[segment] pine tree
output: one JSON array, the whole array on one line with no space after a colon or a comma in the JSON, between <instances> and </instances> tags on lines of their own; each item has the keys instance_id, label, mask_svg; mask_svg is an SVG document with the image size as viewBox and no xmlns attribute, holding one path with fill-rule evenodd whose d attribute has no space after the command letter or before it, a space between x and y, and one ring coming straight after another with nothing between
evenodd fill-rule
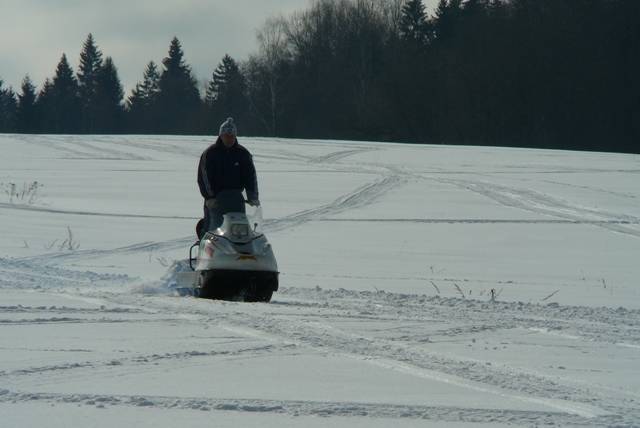
<instances>
[{"instance_id":1,"label":"pine tree","mask_svg":"<svg viewBox=\"0 0 640 428\"><path fill-rule=\"evenodd\" d=\"M51 116L53 128L51 131L57 133L75 133L79 131L80 107L80 103L78 95L78 84L76 79L65 54L63 54L57 67L52 86L52 98L50 107L47 113Z\"/></svg>"},{"instance_id":2,"label":"pine tree","mask_svg":"<svg viewBox=\"0 0 640 428\"><path fill-rule=\"evenodd\" d=\"M186 65L183 59L184 54L178 39L175 36L171 42L168 57L163 59L164 70L161 75L159 83L158 108L159 108L157 125L159 130L170 133L183 133L191 131L197 121L197 114L200 108L201 102L196 80L193 76L190 67Z\"/></svg>"},{"instance_id":3,"label":"pine tree","mask_svg":"<svg viewBox=\"0 0 640 428\"><path fill-rule=\"evenodd\" d=\"M111 57L107 57L99 70L97 77L97 83L95 101L98 114L96 120L95 131L102 133L114 133L122 131L122 124L124 110L122 104L124 93L118 74L117 69Z\"/></svg>"},{"instance_id":4,"label":"pine tree","mask_svg":"<svg viewBox=\"0 0 640 428\"><path fill-rule=\"evenodd\" d=\"M95 131L95 124L99 120L97 116L99 115L96 98L98 89L99 80L102 64L102 52L98 49L91 32L84 43L80 56L79 71L77 75L79 90L79 95L82 112L82 132L86 132L90 133Z\"/></svg>"},{"instance_id":5,"label":"pine tree","mask_svg":"<svg viewBox=\"0 0 640 428\"><path fill-rule=\"evenodd\" d=\"M38 122L36 114L36 96L35 87L28 75L22 80L21 90L21 94L18 95L18 101L17 116L16 120L17 124L17 131L23 133L32 133L37 130Z\"/></svg>"}]
</instances>

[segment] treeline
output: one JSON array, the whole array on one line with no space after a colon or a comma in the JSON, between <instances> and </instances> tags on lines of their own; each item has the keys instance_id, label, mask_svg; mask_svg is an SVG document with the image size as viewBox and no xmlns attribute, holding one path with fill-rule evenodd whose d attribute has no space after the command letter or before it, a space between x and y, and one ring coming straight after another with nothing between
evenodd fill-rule
<instances>
[{"instance_id":1,"label":"treeline","mask_svg":"<svg viewBox=\"0 0 640 428\"><path fill-rule=\"evenodd\" d=\"M258 52L239 62L226 55L213 73L203 95L175 37L161 66L150 61L142 78L125 102L114 61L103 57L90 34L84 44L78 72L74 73L63 54L53 79L45 81L39 92L26 77L18 94L0 85L0 132L105 133L213 133L225 117L234 115L243 134L293 137L385 140L455 144L472 144L640 152L640 1L630 0L441 0L431 16L420 0L321 0L289 17L268 20L258 34Z\"/></svg>"}]
</instances>

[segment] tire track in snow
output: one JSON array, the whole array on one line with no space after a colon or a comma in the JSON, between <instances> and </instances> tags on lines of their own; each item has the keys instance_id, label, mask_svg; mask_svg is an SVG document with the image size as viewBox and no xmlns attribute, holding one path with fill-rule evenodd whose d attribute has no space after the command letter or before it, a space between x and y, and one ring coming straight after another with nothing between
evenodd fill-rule
<instances>
[{"instance_id":1,"label":"tire track in snow","mask_svg":"<svg viewBox=\"0 0 640 428\"><path fill-rule=\"evenodd\" d=\"M380 150L380 148L374 147L364 147L362 146L357 148L331 152L327 154L316 156L310 156L299 153L295 153L288 150L274 150L267 152L263 151L254 155L254 158L263 159L271 159L296 162L302 162L314 165L320 165L332 162L336 163L346 158L359 154ZM331 170L326 170L326 172L334 172Z\"/></svg>"},{"instance_id":2,"label":"tire track in snow","mask_svg":"<svg viewBox=\"0 0 640 428\"><path fill-rule=\"evenodd\" d=\"M14 138L21 141L24 144L28 144L40 146L70 155L74 157L64 159L73 159L75 157L84 158L88 158L92 155L87 152L81 151L64 146L64 142L59 135L57 136L45 136L37 135L39 136L29 135L30 136L22 135L15 135Z\"/></svg>"},{"instance_id":3,"label":"tire track in snow","mask_svg":"<svg viewBox=\"0 0 640 428\"><path fill-rule=\"evenodd\" d=\"M530 404L535 404L545 406L563 414L569 414L578 416L587 419L592 419L609 414L593 406L572 402L567 400L553 399L520 395L511 391L502 391L486 385L477 384L455 376L447 375L437 371L423 369L400 361L383 358L376 358L357 356L352 357L356 359L378 367L406 374L417 377L436 381L468 389L485 394L495 395L500 398L515 400Z\"/></svg>"},{"instance_id":4,"label":"tire track in snow","mask_svg":"<svg viewBox=\"0 0 640 428\"><path fill-rule=\"evenodd\" d=\"M60 142L70 145L74 145L82 149L88 149L92 151L89 155L90 159L116 160L147 161L151 161L156 160L150 157L138 155L130 152L119 150L113 147L117 141L113 139L96 136L88 137L69 136Z\"/></svg>"},{"instance_id":5,"label":"tire track in snow","mask_svg":"<svg viewBox=\"0 0 640 428\"><path fill-rule=\"evenodd\" d=\"M351 156L368 152L380 150L379 148L371 147L360 147L360 148L344 150L334 152L324 155L314 157L309 159L308 163L316 164L333 162L337 162L343 159Z\"/></svg>"},{"instance_id":6,"label":"tire track in snow","mask_svg":"<svg viewBox=\"0 0 640 428\"><path fill-rule=\"evenodd\" d=\"M360 334L344 332L331 325L319 321L295 320L295 326L280 319L251 318L245 314L242 319L226 319L226 322L233 322L245 329L254 329L256 333L246 335L253 337L279 337L283 342L294 343L303 348L309 348L397 371L417 377L430 379L486 394L494 394L496 398L507 397L530 404L541 404L562 412L588 418L594 418L608 413L598 409L600 399L595 399L592 394L569 386L560 384L543 377L521 372L510 367L487 366L486 362L453 358L408 344L375 338Z\"/></svg>"},{"instance_id":7,"label":"tire track in snow","mask_svg":"<svg viewBox=\"0 0 640 428\"><path fill-rule=\"evenodd\" d=\"M110 141L108 143L131 147L155 152L163 154L179 155L183 157L186 155L195 161L196 163L202 153L207 147L216 141L211 137L211 142L205 138L198 140L185 140L178 143L167 143L166 136L163 136L163 143L139 139L131 140L127 138ZM303 154L288 150L280 149L267 149L253 153L254 158L259 159L272 159L284 161L289 161L308 162L314 158ZM250 138L246 138L247 144L259 143L262 139ZM265 141L270 144L274 139L270 139Z\"/></svg>"},{"instance_id":8,"label":"tire track in snow","mask_svg":"<svg viewBox=\"0 0 640 428\"><path fill-rule=\"evenodd\" d=\"M400 185L406 181L406 177L394 170L386 168L393 173L371 183L362 186L354 191L344 195L325 205L296 213L282 218L266 220L263 228L269 233L301 225L328 215L340 213L350 209L362 207L370 204L390 190ZM22 258L21 260L42 263L47 265L76 260L94 259L117 254L133 254L146 251L169 251L188 247L195 241L195 237L183 237L165 241L150 241L132 244L112 249L96 249L78 250L71 252L57 252ZM28 210L60 214L133 218L192 219L189 217L163 216L142 216L144 215L98 213L83 211L59 210L31 207ZM355 149L342 150L318 157L309 158L309 162L317 164L337 161L356 154L380 149L363 146ZM157 144L149 143L133 143L127 140L115 142L121 144L147 148L172 153L179 148L161 147ZM27 209L26 207L0 204L0 208ZM110 140L103 143L115 143ZM180 154L185 154L183 149Z\"/></svg>"},{"instance_id":9,"label":"tire track in snow","mask_svg":"<svg viewBox=\"0 0 640 428\"><path fill-rule=\"evenodd\" d=\"M276 342L295 343L300 347L316 349L323 352L329 352L376 364L382 360L385 364L406 371L408 367L421 377L428 373L432 377L437 376L430 373L440 373L440 377L453 376L461 387L468 384L477 389L472 383L482 384L480 388L491 389L490 385L503 389L510 390L523 401L539 404L543 402L556 408L586 416L594 417L601 413L594 405L598 406L603 397L594 398L593 394L588 390L563 385L543 377L521 372L512 368L489 367L481 361L453 359L404 343L397 343L355 334L343 332L330 325L306 320L284 320L273 313L267 319L244 314L241 319L235 317L223 316L225 323L232 323L231 331ZM620 411L614 403L609 403L609 408L620 414L628 410ZM352 312L356 309L351 301L348 311ZM451 318L452 313L447 313L445 318ZM545 401L549 396L551 400Z\"/></svg>"},{"instance_id":10,"label":"tire track in snow","mask_svg":"<svg viewBox=\"0 0 640 428\"><path fill-rule=\"evenodd\" d=\"M575 306L565 306L553 303L545 304L499 301L494 302L448 297L404 294L383 292L378 293L342 290L314 290L294 288L286 288L279 291L283 295L294 298L300 297L304 306L306 300L327 303L314 307L329 308L351 314L356 310L361 315L372 316L372 306L375 306L375 316L380 319L394 319L401 321L432 323L438 320L448 321L456 320L461 321L465 327L449 327L445 330L432 330L431 335L466 334L484 330L521 328L530 330L535 329L551 333L572 335L589 342L596 342L612 345L627 343L633 346L640 346L640 309Z\"/></svg>"},{"instance_id":11,"label":"tire track in snow","mask_svg":"<svg viewBox=\"0 0 640 428\"><path fill-rule=\"evenodd\" d=\"M454 366L454 374L448 375L446 371L426 368L421 364L416 365L415 349L411 349L413 353L403 352L400 356L392 354L393 348L398 349L398 345L343 331L325 323L309 322L303 319L284 321L275 314L269 314L265 318L235 311L229 312L220 312L220 307L209 307L199 304L190 314L214 316L220 326L238 334L265 340L275 347L297 347L317 350L355 359L362 362L420 377L450 383L484 393L492 393L499 397L501 392L491 387L491 383L467 379L468 366L462 367L463 371L456 371ZM467 415L475 414L481 417L490 417L493 423L506 422L521 424L531 424L523 415L528 414L549 418L548 423L564 425L570 422L593 425L610 425L612 421L619 421L615 415L599 416L598 410L591 405L578 403L561 398L543 399L546 395L529 397L525 384L523 389L514 389L510 392L502 390L503 397L519 398L523 401L539 405L541 404L560 411L538 412L523 412L508 410L494 410L453 408ZM163 309L176 310L175 304L181 301L170 302L154 298L152 306L163 306L166 302L171 304ZM436 354L429 354L427 358L443 360L441 364L450 365L458 360L444 359ZM445 420L435 411L439 407L432 407L429 412L433 420ZM555 394L567 394L567 388L555 388L551 390ZM366 414L372 417L384 417L376 410ZM522 381L522 377L518 377L508 372L507 376L515 377L514 382ZM482 370L486 365L474 361ZM487 376L492 379L496 373L489 372ZM348 407L350 403L335 403ZM352 301L351 311L357 310ZM569 400L575 398L575 393L569 396ZM379 404L375 404L379 409L385 407ZM452 408L442 407L443 411Z\"/></svg>"},{"instance_id":12,"label":"tire track in snow","mask_svg":"<svg viewBox=\"0 0 640 428\"><path fill-rule=\"evenodd\" d=\"M253 154L253 157L259 159L269 159L285 161L302 162L306 162L311 158L301 153L297 153L289 150L281 149L267 149Z\"/></svg>"},{"instance_id":13,"label":"tire track in snow","mask_svg":"<svg viewBox=\"0 0 640 428\"><path fill-rule=\"evenodd\" d=\"M70 403L89 406L112 407L118 406L210 411L223 411L277 414L294 416L343 417L406 419L448 422L485 423L507 423L532 426L542 424L567 426L576 425L607 426L603 424L594 424L594 420L559 412L529 411L438 406L403 405L383 403L282 400L250 399L139 395L72 394L31 392L16 392L4 389L0 391L0 403L42 402L59 404Z\"/></svg>"},{"instance_id":14,"label":"tire track in snow","mask_svg":"<svg viewBox=\"0 0 640 428\"><path fill-rule=\"evenodd\" d=\"M94 370L103 369L113 369L113 367L121 367L126 369L154 364L164 361L172 361L176 360L183 361L189 359L215 357L248 356L269 355L275 352L292 349L292 345L286 345L278 346L270 345L228 350L196 350L167 353L141 354L129 357L121 358L113 358L100 361L87 361L71 363L30 367L8 371L0 371L0 378L5 378L11 381L15 381L15 378L27 376L60 375L68 376L69 371L81 369L90 369Z\"/></svg>"},{"instance_id":15,"label":"tire track in snow","mask_svg":"<svg viewBox=\"0 0 640 428\"><path fill-rule=\"evenodd\" d=\"M446 179L430 177L425 177L441 183L448 184L482 195L495 201L504 206L516 208L535 213L565 219L570 221L585 222L593 221L595 226L619 233L640 237L640 230L624 225L640 223L640 218L632 215L614 213L575 205L563 200L529 189L522 189L485 182L456 179Z\"/></svg>"},{"instance_id":16,"label":"tire track in snow","mask_svg":"<svg viewBox=\"0 0 640 428\"><path fill-rule=\"evenodd\" d=\"M303 154L284 149L274 150L267 149L253 154L254 158L259 159L272 159L284 161L288 161L303 162L315 164L335 162L356 154L377 150L378 148L361 147L356 149L342 150L319 156L307 156ZM145 142L125 140L112 141L112 143L150 150L168 154L176 154L185 155L185 151L184 146L162 144L162 145L152 142ZM203 147L189 151L188 154L196 159L198 159L203 150L214 142L204 142ZM248 138L247 143L252 144L255 140Z\"/></svg>"},{"instance_id":17,"label":"tire track in snow","mask_svg":"<svg viewBox=\"0 0 640 428\"><path fill-rule=\"evenodd\" d=\"M104 286L119 286L131 284L133 279L127 275L119 274L103 274L87 271L83 272L64 269L42 263L37 257L34 261L26 259L12 259L0 258L0 288L27 289L42 289L80 287L87 288L92 288Z\"/></svg>"},{"instance_id":18,"label":"tire track in snow","mask_svg":"<svg viewBox=\"0 0 640 428\"><path fill-rule=\"evenodd\" d=\"M124 304L134 307L138 305L155 312L185 313L191 315L208 316L213 324L240 334L268 341L270 346L306 349L343 356L421 378L442 379L478 389L509 391L533 404L540 404L541 397L551 399L554 406L563 412L551 413L550 422L563 426L570 420L583 420L581 424L598 425L622 425L638 415L637 400L618 400L619 396L606 397L596 384L576 387L561 381L521 371L514 367L488 366L482 361L460 359L430 351L426 346L405 340L400 342L345 330L329 323L331 319L339 319L344 314L366 313L369 318L375 314L381 319L400 314L416 322L429 323L431 319L462 320L476 324L485 324L494 316L493 322L518 323L522 326L532 326L545 319L589 320L589 314L596 320L610 320L612 326L637 325L640 318L639 311L604 308L559 307L552 305L529 305L502 303L494 305L476 301L383 293L353 292L344 290L322 291L288 289L282 291L283 296L298 297L304 301L316 302L314 313L320 309L324 314L324 319L309 321L308 312L302 312L296 317L285 317L276 305L250 305L251 311L238 311L235 305L220 305L181 299L149 298L142 295L110 294L102 297L113 303ZM503 422L530 424L508 412L503 420L494 414L494 423ZM608 416L599 416L592 406L603 408L612 413ZM603 322L602 334L612 330ZM322 302L331 301L331 305L322 307ZM528 315L533 320L526 325ZM637 338L638 331L631 333ZM584 416L595 416L591 420Z\"/></svg>"},{"instance_id":19,"label":"tire track in snow","mask_svg":"<svg viewBox=\"0 0 640 428\"><path fill-rule=\"evenodd\" d=\"M107 144L113 145L111 141L99 141L99 138L94 137L67 135L48 135L45 136L16 137L24 142L22 143L44 146L49 149L52 148L72 156L65 159L90 159L148 161L153 159L145 156L141 156L128 152L106 147ZM90 142L95 141L105 145L101 146L95 146Z\"/></svg>"},{"instance_id":20,"label":"tire track in snow","mask_svg":"<svg viewBox=\"0 0 640 428\"><path fill-rule=\"evenodd\" d=\"M328 204L280 218L266 220L263 225L266 232L271 233L301 225L307 222L319 219L325 216L340 213L351 209L363 207L371 204L388 192L406 182L406 178L399 175L389 175L383 178L364 185L349 193L341 196ZM165 241L149 241L112 249L98 249L78 250L71 252L58 252L22 258L18 260L38 263L51 264L60 263L72 260L78 260L93 259L118 254L132 254L147 251L168 251L182 248L187 249L195 241L195 237L183 237Z\"/></svg>"},{"instance_id":21,"label":"tire track in snow","mask_svg":"<svg viewBox=\"0 0 640 428\"><path fill-rule=\"evenodd\" d=\"M523 401L538 404L544 403L558 409L584 416L590 416L606 425L614 421L619 422L622 414L627 422L638 416L640 412L636 398L627 399L623 405L617 397L611 397L611 391L593 384L579 385L509 366L489 364L484 361L455 358L430 350L421 343L399 342L344 331L324 322L310 321L303 315L298 319L280 316L276 313L260 316L253 313L233 314L216 313L216 320L222 323L222 327L250 337L257 337L277 343L295 344L300 347L345 356L375 364L382 362L391 368L396 367L400 372L413 371L418 377L431 376L452 379L461 386L468 385L471 389L484 388L498 394L512 395ZM328 292L332 302L328 318L341 318L334 311L352 313L361 310L368 312L372 305L386 309L384 313L409 313L416 321L426 315L434 318L434 307L428 304L411 305L410 301L417 296L399 296L384 294L393 300L383 298L379 301L370 293L350 292L344 290L337 292ZM487 303L456 299L442 299L443 304L436 318L449 320L470 317L473 322L484 322L473 315L473 310L489 311L481 308ZM517 313L506 316L519 324L526 322L518 318ZM619 316L634 317L636 325L638 317L635 310ZM549 311L561 314L566 309L550 306ZM601 407L612 414L603 417ZM438 303L440 299L428 298L427 302ZM612 329L603 326L603 335ZM516 312L522 312L517 303L514 308ZM582 308L598 312L600 308ZM208 311L199 309L199 313L203 315ZM637 340L638 331L631 332ZM529 305L531 307L544 308L543 306ZM573 315L581 315L578 309ZM616 311L610 310L612 317ZM532 325L539 324L534 319ZM345 300L340 301L340 294Z\"/></svg>"},{"instance_id":22,"label":"tire track in snow","mask_svg":"<svg viewBox=\"0 0 640 428\"><path fill-rule=\"evenodd\" d=\"M407 178L397 175L390 175L376 181L362 186L351 193L342 196L336 199L329 204L296 213L279 219L269 220L265 222L265 230L269 232L273 232L301 225L307 222L320 219L326 216L341 213L351 209L360 208L371 204L391 190L405 183Z\"/></svg>"},{"instance_id":23,"label":"tire track in snow","mask_svg":"<svg viewBox=\"0 0 640 428\"><path fill-rule=\"evenodd\" d=\"M188 157L194 159L194 169L197 165L197 162L203 150L208 146L205 139L199 140L184 139L178 143L174 143L164 135L161 142L155 141L149 141L145 139L137 138L135 141L128 138L121 138L104 141L105 144L109 144L122 146L163 154L178 155L182 157ZM195 144L199 144L197 148L190 147ZM202 148L198 147L202 144Z\"/></svg>"},{"instance_id":24,"label":"tire track in snow","mask_svg":"<svg viewBox=\"0 0 640 428\"><path fill-rule=\"evenodd\" d=\"M148 241L110 249L96 249L78 250L67 252L62 252L48 253L36 256L24 257L18 260L37 264L53 265L75 260L84 260L95 259L115 255L130 254L134 254L142 252L166 251L183 248L187 251L189 246L195 242L195 237L185 237L171 240L158 242Z\"/></svg>"},{"instance_id":25,"label":"tire track in snow","mask_svg":"<svg viewBox=\"0 0 640 428\"><path fill-rule=\"evenodd\" d=\"M606 194L623 198L632 199L636 199L639 197L633 193L627 192L620 192L595 186L578 185L574 184L568 183L552 180L541 180L544 182L552 184L557 185L573 188L581 189Z\"/></svg>"},{"instance_id":26,"label":"tire track in snow","mask_svg":"<svg viewBox=\"0 0 640 428\"><path fill-rule=\"evenodd\" d=\"M152 219L183 220L197 220L197 217L148 215L140 214L114 213L94 212L90 211L57 209L34 205L30 205L6 203L0 203L0 209L15 210L19 210L35 212L51 214L74 215L83 216L113 217L118 218L129 218Z\"/></svg>"},{"instance_id":27,"label":"tire track in snow","mask_svg":"<svg viewBox=\"0 0 640 428\"><path fill-rule=\"evenodd\" d=\"M97 318L93 319L85 318L59 317L49 317L45 318L17 319L0 319L0 327L5 327L29 325L60 324L142 324L147 323L152 324L166 322L172 322L176 320L169 318L156 318L151 320L145 319L139 319Z\"/></svg>"},{"instance_id":28,"label":"tire track in snow","mask_svg":"<svg viewBox=\"0 0 640 428\"><path fill-rule=\"evenodd\" d=\"M543 220L523 219L477 219L431 218L352 218L345 219L335 218L324 218L317 221L330 222L351 222L392 223L414 223L437 224L540 224L587 225L640 225L640 221L635 222L620 220L561 220L547 219Z\"/></svg>"},{"instance_id":29,"label":"tire track in snow","mask_svg":"<svg viewBox=\"0 0 640 428\"><path fill-rule=\"evenodd\" d=\"M30 314L39 313L53 313L76 314L145 314L149 312L138 309L126 308L109 308L105 307L95 308L79 307L57 306L32 306L13 305L9 306L0 306L0 313L26 313Z\"/></svg>"}]
</instances>

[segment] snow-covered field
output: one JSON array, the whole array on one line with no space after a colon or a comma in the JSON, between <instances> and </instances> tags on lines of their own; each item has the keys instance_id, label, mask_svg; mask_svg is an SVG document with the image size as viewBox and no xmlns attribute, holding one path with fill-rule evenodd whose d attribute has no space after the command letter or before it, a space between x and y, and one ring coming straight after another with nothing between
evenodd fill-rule
<instances>
[{"instance_id":1,"label":"snow-covered field","mask_svg":"<svg viewBox=\"0 0 640 428\"><path fill-rule=\"evenodd\" d=\"M281 269L281 288L269 305L219 302L176 297L167 290L176 261L186 257L202 207L195 180L198 157L212 139L195 137L88 136L0 136L0 426L277 427L395 427L538 426L640 426L640 156L531 150L248 138L241 141L255 154L268 233Z\"/></svg>"}]
</instances>

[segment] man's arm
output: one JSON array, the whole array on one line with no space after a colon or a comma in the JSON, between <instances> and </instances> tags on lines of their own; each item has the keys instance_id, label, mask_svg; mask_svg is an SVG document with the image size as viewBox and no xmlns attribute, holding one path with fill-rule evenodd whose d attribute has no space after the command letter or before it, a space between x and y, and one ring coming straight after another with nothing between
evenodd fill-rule
<instances>
[{"instance_id":1,"label":"man's arm","mask_svg":"<svg viewBox=\"0 0 640 428\"><path fill-rule=\"evenodd\" d=\"M253 161L252 155L247 152L248 158L246 163L245 180L245 188L247 195L247 199L251 202L259 202L259 194L257 178L256 170Z\"/></svg>"},{"instance_id":2,"label":"man's arm","mask_svg":"<svg viewBox=\"0 0 640 428\"><path fill-rule=\"evenodd\" d=\"M205 150L201 156L198 167L198 183L201 194L205 200L212 198L215 196L212 188L212 184L209 179L207 172L207 150Z\"/></svg>"}]
</instances>

